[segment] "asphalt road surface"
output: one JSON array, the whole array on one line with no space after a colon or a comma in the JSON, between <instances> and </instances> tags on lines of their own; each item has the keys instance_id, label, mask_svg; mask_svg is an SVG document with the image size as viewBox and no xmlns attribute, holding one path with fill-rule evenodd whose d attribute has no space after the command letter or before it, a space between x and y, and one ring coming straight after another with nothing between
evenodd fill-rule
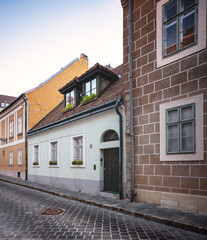
<instances>
[{"instance_id":1,"label":"asphalt road surface","mask_svg":"<svg viewBox=\"0 0 207 240\"><path fill-rule=\"evenodd\" d=\"M150 221L96 207L45 193L12 184L0 181L0 240L7 239L65 239L123 239L129 239L133 240L144 239L157 239L162 240L175 239L180 240L184 239L189 240L199 240L207 239L206 236L171 227ZM62 215L46 215L49 214L57 214L59 213Z\"/></svg>"}]
</instances>

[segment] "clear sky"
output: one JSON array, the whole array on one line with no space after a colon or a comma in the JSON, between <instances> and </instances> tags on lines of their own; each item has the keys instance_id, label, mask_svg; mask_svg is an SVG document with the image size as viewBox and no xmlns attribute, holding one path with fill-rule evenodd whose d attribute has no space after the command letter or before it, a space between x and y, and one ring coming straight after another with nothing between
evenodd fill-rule
<instances>
[{"instance_id":1,"label":"clear sky","mask_svg":"<svg viewBox=\"0 0 207 240\"><path fill-rule=\"evenodd\" d=\"M26 91L40 84L76 58L82 53L86 54L89 59L89 67L91 67L97 62L103 65L109 64L113 67L120 65L123 61L123 23L122 8L120 0L21 0L0 0L0 94L4 95L17 96Z\"/></svg>"}]
</instances>

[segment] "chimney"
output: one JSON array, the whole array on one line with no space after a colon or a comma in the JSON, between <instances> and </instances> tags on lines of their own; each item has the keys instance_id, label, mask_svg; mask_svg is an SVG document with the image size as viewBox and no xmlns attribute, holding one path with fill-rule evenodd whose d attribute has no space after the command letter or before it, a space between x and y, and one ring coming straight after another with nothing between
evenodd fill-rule
<instances>
[{"instance_id":1,"label":"chimney","mask_svg":"<svg viewBox=\"0 0 207 240\"><path fill-rule=\"evenodd\" d=\"M84 58L85 62L88 62L88 56L82 53L81 52L80 60L81 62Z\"/></svg>"}]
</instances>

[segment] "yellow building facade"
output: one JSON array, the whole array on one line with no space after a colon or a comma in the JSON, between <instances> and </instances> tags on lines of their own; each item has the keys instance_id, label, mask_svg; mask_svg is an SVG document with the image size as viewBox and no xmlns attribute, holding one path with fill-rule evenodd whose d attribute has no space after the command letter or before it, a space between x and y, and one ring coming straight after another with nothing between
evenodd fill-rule
<instances>
[{"instance_id":1,"label":"yellow building facade","mask_svg":"<svg viewBox=\"0 0 207 240\"><path fill-rule=\"evenodd\" d=\"M82 53L79 59L77 58L64 67L58 72L35 88L28 91L22 94L17 98L8 106L0 112L0 174L27 179L27 167L28 163L27 154L27 149L26 132L30 129L54 108L63 100L63 96L59 93L58 89L59 89L75 77L80 75L88 70L88 57Z\"/></svg>"},{"instance_id":2,"label":"yellow building facade","mask_svg":"<svg viewBox=\"0 0 207 240\"><path fill-rule=\"evenodd\" d=\"M88 58L85 54L81 54L80 59L78 58L73 61L59 71L47 80L34 89L30 90L25 93L28 103L28 130L30 129L55 107L63 100L63 96L59 93L58 89L59 89L75 77L80 75L84 73L84 72L88 70Z\"/></svg>"}]
</instances>

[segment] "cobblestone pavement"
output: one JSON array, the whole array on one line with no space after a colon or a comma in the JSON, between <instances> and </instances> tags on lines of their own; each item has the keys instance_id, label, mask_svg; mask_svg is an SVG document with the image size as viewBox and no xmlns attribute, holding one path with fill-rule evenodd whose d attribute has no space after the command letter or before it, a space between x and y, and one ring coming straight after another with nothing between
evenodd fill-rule
<instances>
[{"instance_id":1,"label":"cobblestone pavement","mask_svg":"<svg viewBox=\"0 0 207 240\"><path fill-rule=\"evenodd\" d=\"M67 199L46 193L0 181L0 239L71 239L130 239L134 240L141 239L157 239L161 240L174 239L182 240L183 239L192 240L207 239L206 236L157 223L143 219L119 213ZM46 209L54 209L52 208L65 210L64 215L41 215L42 211Z\"/></svg>"}]
</instances>

